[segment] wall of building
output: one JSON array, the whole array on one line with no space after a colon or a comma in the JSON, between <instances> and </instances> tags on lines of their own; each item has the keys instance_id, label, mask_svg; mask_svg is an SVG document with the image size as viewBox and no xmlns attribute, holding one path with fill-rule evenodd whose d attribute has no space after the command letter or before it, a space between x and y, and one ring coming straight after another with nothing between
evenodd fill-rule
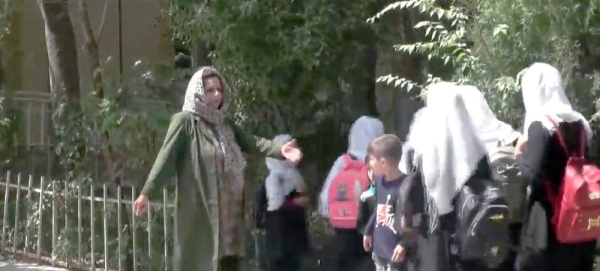
<instances>
[{"instance_id":1,"label":"wall of building","mask_svg":"<svg viewBox=\"0 0 600 271\"><path fill-rule=\"evenodd\" d=\"M13 28L16 30L11 41L6 43L3 49L3 62L7 87L14 92L21 92L17 106L30 111L27 126L35 127L29 143L36 144L43 144L42 125L49 124L48 120L42 120L44 114L49 118L49 108L44 108L38 100L48 96L42 94L49 94L48 60L46 48L44 22L36 0L24 0ZM167 7L168 0L145 0L141 1L123 0L121 10L122 18L122 60L124 80L136 79L142 71L141 67L150 67L166 61L172 61L174 53L166 23L160 21L161 11ZM86 0L91 21L95 34L98 35L100 58L104 63L105 80L117 80L119 73L119 27L118 0ZM70 14L76 37L82 97L91 92L92 70L89 59L84 49L84 36L78 4L80 0L69 0ZM23 101L23 96L30 100L31 96L35 96L36 102ZM139 62L143 64L136 70L133 65Z\"/></svg>"}]
</instances>

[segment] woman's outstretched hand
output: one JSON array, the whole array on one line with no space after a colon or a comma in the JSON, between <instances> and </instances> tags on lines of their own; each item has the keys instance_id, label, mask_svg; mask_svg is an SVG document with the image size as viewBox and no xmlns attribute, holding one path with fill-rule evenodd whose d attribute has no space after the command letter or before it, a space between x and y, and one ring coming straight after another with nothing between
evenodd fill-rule
<instances>
[{"instance_id":1,"label":"woman's outstretched hand","mask_svg":"<svg viewBox=\"0 0 600 271\"><path fill-rule=\"evenodd\" d=\"M292 140L283 145L282 150L282 155L288 160L294 162L299 162L302 158L302 151L298 148L296 144L296 140Z\"/></svg>"},{"instance_id":2,"label":"woman's outstretched hand","mask_svg":"<svg viewBox=\"0 0 600 271\"><path fill-rule=\"evenodd\" d=\"M144 214L147 210L148 209L149 201L148 197L144 195L140 195L136 200L134 203L134 211L135 215L139 215L137 216Z\"/></svg>"}]
</instances>

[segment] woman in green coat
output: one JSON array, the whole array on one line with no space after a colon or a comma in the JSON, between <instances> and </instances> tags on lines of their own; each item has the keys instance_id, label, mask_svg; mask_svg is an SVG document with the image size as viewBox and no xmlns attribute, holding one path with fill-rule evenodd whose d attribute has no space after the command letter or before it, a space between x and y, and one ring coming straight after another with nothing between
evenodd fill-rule
<instances>
[{"instance_id":1,"label":"woman in green coat","mask_svg":"<svg viewBox=\"0 0 600 271\"><path fill-rule=\"evenodd\" d=\"M224 79L217 70L211 67L204 67L194 74L189 83L186 93L182 112L175 114L171 119L165 140L141 193L134 205L135 212L140 215L147 210L149 198L158 194L165 183L173 177L177 176L176 205L174 235L174 271L242 271L241 262L245 255L244 216L244 202L243 198L245 161L242 152L263 154L271 157L299 161L302 156L300 149L296 148L292 141L280 146L270 140L248 135L233 123L225 118L225 113L229 105L231 92Z\"/></svg>"}]
</instances>

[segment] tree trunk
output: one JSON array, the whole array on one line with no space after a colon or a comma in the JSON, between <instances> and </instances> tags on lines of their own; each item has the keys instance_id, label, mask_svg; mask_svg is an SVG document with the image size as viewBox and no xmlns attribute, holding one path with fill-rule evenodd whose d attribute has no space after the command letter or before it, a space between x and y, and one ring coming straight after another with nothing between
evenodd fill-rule
<instances>
[{"instance_id":1,"label":"tree trunk","mask_svg":"<svg viewBox=\"0 0 600 271\"><path fill-rule=\"evenodd\" d=\"M193 68L195 69L199 68L203 66L210 66L212 63L211 59L209 58L209 54L211 50L209 43L206 39L199 37L194 40L193 47L192 57L193 61Z\"/></svg>"},{"instance_id":2,"label":"tree trunk","mask_svg":"<svg viewBox=\"0 0 600 271\"><path fill-rule=\"evenodd\" d=\"M76 42L75 36L69 13L68 0L38 0L45 26L45 32L47 49L52 79L51 90L52 94L59 97L63 94L72 109L81 110L78 62Z\"/></svg>"},{"instance_id":3,"label":"tree trunk","mask_svg":"<svg viewBox=\"0 0 600 271\"><path fill-rule=\"evenodd\" d=\"M6 93L2 93L8 98L5 101L6 105L10 108L12 103L12 99L14 92L23 90L22 88L23 78L22 74L23 62L23 52L21 42L22 37L21 32L23 23L22 22L22 13L20 9L12 7L7 10L6 19L6 26L10 29L2 42L2 63L3 61L2 69L4 75L4 71L19 71L17 72L12 72L10 76L2 77L4 85L2 86ZM12 2L16 0L8 0Z\"/></svg>"},{"instance_id":4,"label":"tree trunk","mask_svg":"<svg viewBox=\"0 0 600 271\"><path fill-rule=\"evenodd\" d=\"M79 0L79 18L83 28L83 32L85 39L85 51L90 60L89 71L93 78L92 87L94 96L100 100L106 98L102 73L99 50L99 44L104 28L107 14L108 0L106 0L100 24L96 33L94 33L89 14L87 4L87 0ZM100 132L100 143L102 144L101 153L104 159L104 165L107 169L109 184L109 193L114 196L118 196L117 190L121 183L123 172L119 157L114 150L110 141L110 134L105 130ZM123 231L127 237L132 235L130 218L127 214L126 204L122 204L117 207L121 209L121 219L127 223L119 231ZM132 253L126 252L126 258L123 263L125 271L133 270ZM130 251L131 244L127 243L125 251ZM125 195L121 195L121 200L126 200Z\"/></svg>"},{"instance_id":5,"label":"tree trunk","mask_svg":"<svg viewBox=\"0 0 600 271\"><path fill-rule=\"evenodd\" d=\"M366 115L374 117L378 117L379 115L376 104L376 83L375 79L377 78L376 70L377 60L377 51L375 45L371 44L364 44L365 48L361 51L357 61L359 64L356 68L349 72L347 79L351 87L351 102L353 110L359 115Z\"/></svg>"},{"instance_id":6,"label":"tree trunk","mask_svg":"<svg viewBox=\"0 0 600 271\"><path fill-rule=\"evenodd\" d=\"M392 39L382 41L379 49L377 62L377 76L391 74L410 79L417 82L421 82L421 73L422 69L419 57L404 54L399 52L395 52L393 48L393 44L405 44L415 42L413 26L415 21L410 12L392 13L380 22L387 25L387 29L391 29ZM413 114L422 106L422 102L416 98L420 90L415 88L409 92L405 89L396 88L383 82L377 84L377 102L380 115L388 131L396 134L403 140L409 129Z\"/></svg>"}]
</instances>

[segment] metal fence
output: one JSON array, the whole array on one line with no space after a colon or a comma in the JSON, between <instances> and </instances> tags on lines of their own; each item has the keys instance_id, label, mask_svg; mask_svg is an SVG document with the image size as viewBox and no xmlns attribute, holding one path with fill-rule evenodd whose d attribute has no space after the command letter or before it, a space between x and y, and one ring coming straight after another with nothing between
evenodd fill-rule
<instances>
[{"instance_id":1,"label":"metal fence","mask_svg":"<svg viewBox=\"0 0 600 271\"><path fill-rule=\"evenodd\" d=\"M34 259L41 263L77 270L170 270L170 256L172 244L170 227L174 212L174 207L166 188L162 194L162 202L152 202L145 217L134 216L132 205L137 196L135 187L126 187L105 185L79 185L73 182L50 180L44 177L36 180L30 175L7 173L5 178L0 177L0 186L4 186L4 194L1 245L2 252L9 255ZM115 192L116 196L110 197L111 191Z\"/></svg>"}]
</instances>

